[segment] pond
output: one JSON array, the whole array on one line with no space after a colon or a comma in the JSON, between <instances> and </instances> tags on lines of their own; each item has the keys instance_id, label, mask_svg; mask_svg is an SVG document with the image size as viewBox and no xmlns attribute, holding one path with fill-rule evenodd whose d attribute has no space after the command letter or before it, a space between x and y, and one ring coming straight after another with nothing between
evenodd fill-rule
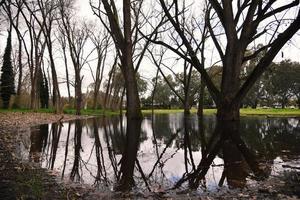
<instances>
[{"instance_id":1,"label":"pond","mask_svg":"<svg viewBox=\"0 0 300 200\"><path fill-rule=\"evenodd\" d=\"M296 167L300 156L300 118L276 118L254 117L242 117L240 123L235 124L233 129L227 125L217 126L215 116L205 116L203 120L198 120L197 116L184 117L182 113L172 114L146 115L142 122L132 123L127 123L125 117L101 117L78 120L62 123L46 124L31 128L30 138L23 139L20 151L23 159L36 163L42 167L55 171L59 178L93 186L103 190L117 190L131 187L139 191L151 191L158 192L176 189L183 190L194 187L198 191L214 191L221 187L229 189L234 188L242 188L248 185L277 174L286 169Z\"/></svg>"}]
</instances>

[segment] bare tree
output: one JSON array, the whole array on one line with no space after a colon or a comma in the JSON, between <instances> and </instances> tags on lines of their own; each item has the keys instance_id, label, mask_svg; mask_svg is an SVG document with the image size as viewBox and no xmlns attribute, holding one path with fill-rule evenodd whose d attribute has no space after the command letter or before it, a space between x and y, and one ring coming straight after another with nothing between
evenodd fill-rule
<instances>
[{"instance_id":1,"label":"bare tree","mask_svg":"<svg viewBox=\"0 0 300 200\"><path fill-rule=\"evenodd\" d=\"M57 14L56 10L57 6L58 6L56 1L52 0L48 0L44 1L40 0L37 0L33 2L28 2L24 0L24 4L27 9L34 18L38 24L44 36L48 52L50 64L52 80L53 90L53 105L56 113L58 113L62 112L61 98L60 93L59 86L56 69L55 67L53 47L53 27L54 23L57 19Z\"/></svg>"},{"instance_id":2,"label":"bare tree","mask_svg":"<svg viewBox=\"0 0 300 200\"><path fill-rule=\"evenodd\" d=\"M132 38L131 4L131 0L123 0L123 26L120 25L119 14L114 1L101 0L103 1L99 1L99 5L100 6L96 7L91 3L93 9L95 14L97 15L112 37L116 47L118 56L121 61L121 70L124 77L125 83L127 101L127 118L141 118L142 116L140 106L140 100L138 94L137 83L135 74L135 70L133 60L133 48L134 44L133 41L136 40ZM105 13L109 22L109 26L106 25L102 15L103 12ZM101 2L103 4L104 12L102 9Z\"/></svg>"},{"instance_id":3,"label":"bare tree","mask_svg":"<svg viewBox=\"0 0 300 200\"><path fill-rule=\"evenodd\" d=\"M38 24L32 13L25 9L23 1L15 1L15 5L20 12L25 22L29 36L30 41L29 45L26 41L25 34L22 35L18 27L14 25L15 29L18 33L18 35L23 42L25 52L27 56L27 61L30 73L31 88L30 97L30 108L35 110L39 107L38 98L39 98L38 83L38 78L39 72L41 68L41 64L43 57L46 44L42 34L42 30Z\"/></svg>"},{"instance_id":4,"label":"bare tree","mask_svg":"<svg viewBox=\"0 0 300 200\"><path fill-rule=\"evenodd\" d=\"M90 31L90 37L96 49L97 55L97 64L96 73L93 73L93 71L91 68L91 72L93 79L94 83L93 102L93 109L96 110L98 106L97 103L98 98L101 84L103 79L103 75L108 51L110 44L110 38L107 31L100 32L97 34L95 34L92 29L92 31Z\"/></svg>"},{"instance_id":5,"label":"bare tree","mask_svg":"<svg viewBox=\"0 0 300 200\"><path fill-rule=\"evenodd\" d=\"M66 81L68 96L68 101L69 105L71 103L71 99L70 84L69 71L68 67L67 50L67 41L66 37L64 33L64 28L60 26L59 28L59 32L57 36L57 39L60 44L60 45L62 49L63 56L64 62L65 67Z\"/></svg>"},{"instance_id":6,"label":"bare tree","mask_svg":"<svg viewBox=\"0 0 300 200\"><path fill-rule=\"evenodd\" d=\"M104 110L108 108L110 108L109 104L112 91L112 85L111 87L116 71L117 63L118 59L117 55L114 60L114 62L108 75L108 79L106 85L105 84L106 89L105 94L103 105Z\"/></svg>"},{"instance_id":7,"label":"bare tree","mask_svg":"<svg viewBox=\"0 0 300 200\"><path fill-rule=\"evenodd\" d=\"M87 41L89 37L89 26L85 23L79 24L71 20L72 13L68 12L64 1L60 1L60 11L61 19L68 45L71 58L75 73L75 99L76 101L75 106L77 115L81 115L82 101L83 103L82 90L82 83L83 77L81 74L82 67L88 62L88 57L91 55L95 48L90 51L85 56L84 48Z\"/></svg>"},{"instance_id":8,"label":"bare tree","mask_svg":"<svg viewBox=\"0 0 300 200\"><path fill-rule=\"evenodd\" d=\"M183 89L183 94L179 94L175 89L175 88L168 84L173 92L178 98L182 104L184 108L184 113L189 115L190 111L191 103L195 95L195 91L191 91L190 83L192 74L192 69L193 67L189 61L188 54L186 46L184 45L180 36L176 31L171 23L164 19L166 16L161 13L154 15L156 17L161 15L161 20L156 27L156 35L152 38L145 34L141 30L141 34L149 41L155 44L163 46L179 56L179 58L167 58L175 61L171 64L166 64L162 63L161 67L157 66L157 62L154 62L161 74L165 77L162 70L162 66L166 67L175 77L179 82ZM197 17L192 14L188 12L195 4L186 5L187 3L185 1L181 2L174 1L172 5L175 7L176 18L175 19L176 23L183 29L183 33L186 34L186 39L190 45L195 54L201 55L199 61L204 71L205 56L204 58L205 44L209 37L208 32L208 28L203 16ZM185 59L182 64L182 77L180 77L171 69L173 65L178 65L180 58L184 58ZM155 27L149 19L147 21L150 26L155 30ZM201 88L196 92L203 96ZM152 58L154 60L153 53L149 52ZM203 105L199 105L199 109L203 109ZM200 116L203 113L199 111ZM200 104L203 102L199 100ZM199 97L200 100L203 97ZM167 54L170 55L170 52ZM201 80L203 79L201 76Z\"/></svg>"},{"instance_id":9,"label":"bare tree","mask_svg":"<svg viewBox=\"0 0 300 200\"><path fill-rule=\"evenodd\" d=\"M300 28L300 13L297 14L295 19L286 19L284 14L290 9L298 6L299 2L298 0L279 5L275 5L275 1L248 1L250 0L225 1L209 0L206 13L206 20L212 41L217 49L223 65L222 81L220 91L215 85L204 68L202 63L188 39L185 31L185 27L180 24L178 20L179 13L177 0L169 7L165 1L160 0L161 7L179 36L188 53L188 56L180 55L194 66L201 74L218 108L218 119L223 120L239 120L239 109L241 101L252 86L270 64L273 59L284 45ZM244 62L255 57L262 50L266 50L266 54L260 60L249 77L245 82L241 83L240 77L242 66ZM250 48L254 41L267 34L271 35L265 45L250 56L246 56L246 50ZM225 44L220 41L218 36L222 29L226 39ZM214 24L221 24L216 29ZM174 13L170 12L173 7ZM287 27L284 29L283 23ZM270 28L275 26L275 30Z\"/></svg>"}]
</instances>

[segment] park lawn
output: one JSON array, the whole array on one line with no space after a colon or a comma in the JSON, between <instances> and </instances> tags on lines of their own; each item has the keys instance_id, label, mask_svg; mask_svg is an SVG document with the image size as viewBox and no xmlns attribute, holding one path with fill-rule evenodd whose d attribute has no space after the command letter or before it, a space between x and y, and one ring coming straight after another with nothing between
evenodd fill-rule
<instances>
[{"instance_id":1,"label":"park lawn","mask_svg":"<svg viewBox=\"0 0 300 200\"><path fill-rule=\"evenodd\" d=\"M269 108L265 109L261 108L254 109L250 108L242 108L244 109L240 109L240 112L241 116L260 116L277 117L275 116L282 117L300 117L300 109L292 109L288 108L282 109L276 108ZM82 109L81 114L84 115L90 115L88 116L95 115L97 116L102 115L110 116L113 115L118 115L120 111L115 111L107 110L105 111L101 109L96 110L90 109ZM179 113L183 113L183 109L155 109L154 112L156 114L166 114ZM3 109L0 109L0 113L11 112L33 112L35 111L33 111L29 109L11 109L7 110ZM204 109L204 115L211 115L216 114L217 110L215 109ZM54 113L53 109L38 109L36 112L43 113ZM73 114L73 116L76 112L76 110L74 109L64 109L63 113L66 114ZM151 114L152 110L150 109L148 110L142 110L143 115L144 114ZM192 113L197 113L197 109L193 108L192 107L191 112ZM123 113L125 113L125 110L123 110Z\"/></svg>"},{"instance_id":2,"label":"park lawn","mask_svg":"<svg viewBox=\"0 0 300 200\"><path fill-rule=\"evenodd\" d=\"M260 108L255 109L249 108L242 108L244 109L240 109L240 112L241 116L248 116L252 115L265 116L272 116L277 117L275 116L281 117L279 116L290 117L288 116L295 117L300 117L300 109L293 109L287 108L283 109L275 108L277 109L270 108L266 109ZM164 114L179 113L183 112L183 109L155 109L154 112L156 114ZM215 109L204 109L204 115L209 115L216 114L217 110ZM149 114L153 111L149 110L143 110L143 113L145 114ZM191 109L191 113L197 113L197 109Z\"/></svg>"},{"instance_id":3,"label":"park lawn","mask_svg":"<svg viewBox=\"0 0 300 200\"><path fill-rule=\"evenodd\" d=\"M178 113L182 113L185 111L182 109L154 109L154 113L157 114L167 114ZM207 115L216 114L216 109L204 109L204 114ZM151 114L152 112L151 108L146 110L142 110L142 113L145 114ZM193 108L191 109L191 113L197 113L197 109Z\"/></svg>"},{"instance_id":4,"label":"park lawn","mask_svg":"<svg viewBox=\"0 0 300 200\"><path fill-rule=\"evenodd\" d=\"M117 115L121 112L117 111L105 110L99 109L95 110L91 109L82 109L81 112L82 115L97 115L95 116L104 115L109 116L113 115ZM76 114L76 110L74 109L64 109L63 112L65 114L71 114L75 115Z\"/></svg>"},{"instance_id":5,"label":"park lawn","mask_svg":"<svg viewBox=\"0 0 300 200\"><path fill-rule=\"evenodd\" d=\"M277 108L266 108L268 109L261 108L253 109L249 108L245 108L240 110L241 115L258 115L275 116L287 116L285 117L291 116L300 117L300 109L295 109L287 108L283 109Z\"/></svg>"}]
</instances>

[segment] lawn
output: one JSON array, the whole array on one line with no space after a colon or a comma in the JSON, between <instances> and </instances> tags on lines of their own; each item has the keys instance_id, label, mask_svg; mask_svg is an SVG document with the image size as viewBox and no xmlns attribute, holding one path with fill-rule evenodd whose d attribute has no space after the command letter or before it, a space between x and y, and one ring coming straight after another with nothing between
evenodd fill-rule
<instances>
[{"instance_id":1,"label":"lawn","mask_svg":"<svg viewBox=\"0 0 300 200\"><path fill-rule=\"evenodd\" d=\"M274 116L283 116L287 117L290 116L295 117L293 116L300 117L300 109L292 109L288 108L284 109L270 108L266 109L260 108L255 109L249 108L242 108L244 109L240 109L240 112L241 116L257 115ZM183 112L183 109L158 109L154 110L155 115L156 114L161 114L178 113ZM215 109L204 109L204 113L205 115L209 115L216 114L217 110ZM143 110L143 112L144 114L153 112L150 110ZM191 109L192 114L193 113L197 113L197 110L195 109Z\"/></svg>"},{"instance_id":2,"label":"lawn","mask_svg":"<svg viewBox=\"0 0 300 200\"><path fill-rule=\"evenodd\" d=\"M300 117L300 109L292 109L288 108L284 109L270 108L266 109L260 108L254 109L248 108L244 108L240 110L241 117L242 116L256 115L273 116L295 117ZM106 110L106 111L99 109L100 110L87 109L83 109L81 112L82 115L105 115L109 116L112 115L118 115L120 111L116 111ZM155 109L154 112L156 114L161 114L182 113L183 109ZM1 109L0 110L1 113L10 112L35 112L30 109L11 109L7 110ZM204 113L205 115L209 115L216 114L216 109L204 109ZM77 110L73 109L64 109L63 113L66 114L75 114ZM40 109L36 111L36 112L47 113L53 113L53 109ZM152 110L150 109L148 110L142 110L143 114L151 114ZM191 113L195 113L198 111L195 109L191 109Z\"/></svg>"}]
</instances>

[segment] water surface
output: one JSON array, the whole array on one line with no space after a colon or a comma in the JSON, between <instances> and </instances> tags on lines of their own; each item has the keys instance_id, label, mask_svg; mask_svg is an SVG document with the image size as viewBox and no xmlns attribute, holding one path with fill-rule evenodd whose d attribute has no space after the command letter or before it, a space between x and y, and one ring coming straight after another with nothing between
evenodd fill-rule
<instances>
[{"instance_id":1,"label":"water surface","mask_svg":"<svg viewBox=\"0 0 300 200\"><path fill-rule=\"evenodd\" d=\"M22 157L38 164L44 168L54 170L61 179L92 185L101 189L116 190L116 185L126 183L134 184L135 189L149 191L163 191L176 188L181 189L194 188L213 191L220 187L233 188L241 188L279 173L298 162L300 153L300 119L289 118L242 117L240 123L229 127L227 125L217 126L215 116L207 116L200 122L195 114L187 118L181 114L153 115L146 116L143 121L131 128L127 126L126 118L114 117L103 117L59 123L40 125L31 129L30 138L24 139ZM134 168L133 174L130 173L130 165ZM227 132L220 135L219 132Z\"/></svg>"}]
</instances>

